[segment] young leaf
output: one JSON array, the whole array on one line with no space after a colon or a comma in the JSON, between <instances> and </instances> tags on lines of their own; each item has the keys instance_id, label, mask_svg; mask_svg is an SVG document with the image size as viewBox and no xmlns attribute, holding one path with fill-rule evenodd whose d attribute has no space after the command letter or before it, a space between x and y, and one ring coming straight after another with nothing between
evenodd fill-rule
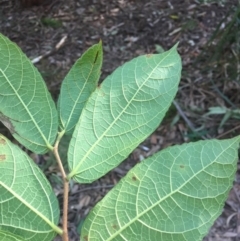
<instances>
[{"instance_id":1,"label":"young leaf","mask_svg":"<svg viewBox=\"0 0 240 241\"><path fill-rule=\"evenodd\" d=\"M153 241L166 240L173 241L178 240L193 241L200 241L206 233L222 210L224 202L232 185L235 175L238 157L239 137L221 141L216 140L206 141L201 141L168 148L147 159L130 170L126 177L121 180L117 186L106 195L104 199L97 204L87 217L82 229L81 240L102 241L115 241L120 240L143 241L149 240Z\"/></svg>"},{"instance_id":2,"label":"young leaf","mask_svg":"<svg viewBox=\"0 0 240 241\"><path fill-rule=\"evenodd\" d=\"M58 122L57 112L53 101L40 74L27 57L22 52L17 45L13 43L7 38L0 34L0 120L11 132L14 137L22 144L29 149L37 153L46 153L55 140L56 134L57 134Z\"/></svg>"},{"instance_id":3,"label":"young leaf","mask_svg":"<svg viewBox=\"0 0 240 241\"><path fill-rule=\"evenodd\" d=\"M171 103L177 91L180 78L181 66L181 61L176 49L176 45L172 49L162 54L151 55L147 55L136 58L119 68L103 82L103 83L90 97L83 111L72 138L68 153L68 159L71 172L68 178L72 178L76 181L82 183L89 183L97 179L115 167L131 153L134 148L156 129L163 118Z\"/></svg>"},{"instance_id":4,"label":"young leaf","mask_svg":"<svg viewBox=\"0 0 240 241\"><path fill-rule=\"evenodd\" d=\"M64 129L66 134L72 134L76 124L78 121L83 108L85 104L89 97L96 88L100 76L100 72L102 64L102 58L103 54L102 49L102 43L101 40L98 44L94 45L85 52L81 57L73 66L70 71L65 78L62 84L60 95L58 102L58 109L60 118L60 122L62 129Z\"/></svg>"},{"instance_id":5,"label":"young leaf","mask_svg":"<svg viewBox=\"0 0 240 241\"><path fill-rule=\"evenodd\" d=\"M17 235L23 238L23 240L40 241L51 241L57 233L62 233L62 230L56 226L59 220L59 208L57 199L49 183L43 174L33 161L18 147L1 135L0 136L0 171L0 197L0 230Z\"/></svg>"}]
</instances>

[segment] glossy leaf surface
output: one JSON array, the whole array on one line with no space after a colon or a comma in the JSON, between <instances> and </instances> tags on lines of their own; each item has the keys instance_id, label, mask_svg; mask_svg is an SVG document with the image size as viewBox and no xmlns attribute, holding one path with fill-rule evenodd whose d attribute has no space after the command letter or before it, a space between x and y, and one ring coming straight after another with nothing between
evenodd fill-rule
<instances>
[{"instance_id":1,"label":"glossy leaf surface","mask_svg":"<svg viewBox=\"0 0 240 241\"><path fill-rule=\"evenodd\" d=\"M22 52L17 45L13 43L7 38L0 34L0 120L10 131L15 138L22 144L29 149L37 153L46 153L53 143L57 134L58 120L56 108L54 103L40 74L27 57Z\"/></svg>"},{"instance_id":2,"label":"glossy leaf surface","mask_svg":"<svg viewBox=\"0 0 240 241\"><path fill-rule=\"evenodd\" d=\"M65 78L62 84L60 96L58 102L58 109L60 118L61 128L64 129L66 134L72 134L76 124L78 121L83 108L85 104L89 97L96 88L100 75L100 70L101 70L103 54L102 49L102 44L100 41L99 44L94 45L85 52L81 57L73 66Z\"/></svg>"},{"instance_id":3,"label":"glossy leaf surface","mask_svg":"<svg viewBox=\"0 0 240 241\"><path fill-rule=\"evenodd\" d=\"M38 241L49 241L53 239L57 232L62 232L57 226L59 219L59 208L57 199L49 183L41 171L31 159L18 147L1 135L0 136L0 198L0 230L7 232L12 233L21 237L25 240Z\"/></svg>"},{"instance_id":4,"label":"glossy leaf surface","mask_svg":"<svg viewBox=\"0 0 240 241\"><path fill-rule=\"evenodd\" d=\"M206 141L201 141L168 148L145 160L131 169L125 178L98 203L90 213L85 222L82 231L81 240L98 241L124 241L128 240L135 241L200 241L204 237L215 220L222 211L223 205L228 195L229 190L232 186L235 175L238 157L239 137L237 138L220 141L216 140Z\"/></svg>"},{"instance_id":5,"label":"glossy leaf surface","mask_svg":"<svg viewBox=\"0 0 240 241\"><path fill-rule=\"evenodd\" d=\"M177 91L180 78L181 68L181 61L175 46L172 49L162 54L150 55L146 55L136 58L120 67L109 76L95 91L90 97L83 111L79 121L75 129L70 145L68 155L69 165L71 172L69 177L80 183L89 183L99 178L115 167L129 155L132 151L140 143L156 129L163 118L171 103Z\"/></svg>"}]
</instances>

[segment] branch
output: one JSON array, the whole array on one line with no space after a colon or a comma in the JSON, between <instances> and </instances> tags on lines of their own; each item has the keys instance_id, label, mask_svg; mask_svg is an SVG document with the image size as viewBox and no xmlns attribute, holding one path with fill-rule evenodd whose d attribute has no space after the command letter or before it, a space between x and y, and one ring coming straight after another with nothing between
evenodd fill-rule
<instances>
[{"instance_id":1,"label":"branch","mask_svg":"<svg viewBox=\"0 0 240 241\"><path fill-rule=\"evenodd\" d=\"M58 134L58 137L54 146L53 152L58 164L60 171L62 175L63 183L63 193L64 191L63 198L63 217L62 223L63 227L63 234L62 236L64 241L68 241L68 203L69 185L65 171L63 167L62 162L59 155L58 150L59 143L65 131L63 131Z\"/></svg>"}]
</instances>

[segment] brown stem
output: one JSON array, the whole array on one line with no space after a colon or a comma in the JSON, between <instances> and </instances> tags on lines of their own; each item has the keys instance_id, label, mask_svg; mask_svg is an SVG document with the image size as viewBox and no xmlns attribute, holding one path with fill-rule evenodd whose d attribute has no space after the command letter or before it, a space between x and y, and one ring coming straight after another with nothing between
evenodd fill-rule
<instances>
[{"instance_id":1,"label":"brown stem","mask_svg":"<svg viewBox=\"0 0 240 241\"><path fill-rule=\"evenodd\" d=\"M54 146L53 152L58 164L60 171L62 175L63 183L63 193L64 191L63 198L63 218L62 216L63 222L62 226L63 230L63 233L62 238L63 236L63 241L69 241L68 236L68 200L69 186L69 182L67 179L67 177L64 169L62 163L61 159L58 152L58 146L61 139L64 134L64 131L63 131L59 133L57 140Z\"/></svg>"},{"instance_id":2,"label":"brown stem","mask_svg":"<svg viewBox=\"0 0 240 241\"><path fill-rule=\"evenodd\" d=\"M63 208L63 239L64 241L68 241L69 240L68 237L68 197L69 187L69 183L65 177L64 182L64 191Z\"/></svg>"}]
</instances>

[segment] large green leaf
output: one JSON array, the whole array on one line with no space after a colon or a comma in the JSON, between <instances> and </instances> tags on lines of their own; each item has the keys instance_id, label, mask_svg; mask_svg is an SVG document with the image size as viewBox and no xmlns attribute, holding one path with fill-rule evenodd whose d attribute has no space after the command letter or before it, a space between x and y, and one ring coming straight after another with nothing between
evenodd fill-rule
<instances>
[{"instance_id":1,"label":"large green leaf","mask_svg":"<svg viewBox=\"0 0 240 241\"><path fill-rule=\"evenodd\" d=\"M103 82L103 83L90 97L83 111L72 138L69 149L68 156L69 165L71 172L69 177L80 183L88 183L97 179L115 167L131 153L134 148L156 129L169 107L177 91L180 78L181 66L181 61L175 46L172 49L162 54L150 55L146 55L136 58L119 68Z\"/></svg>"},{"instance_id":2,"label":"large green leaf","mask_svg":"<svg viewBox=\"0 0 240 241\"><path fill-rule=\"evenodd\" d=\"M57 199L49 183L43 174L33 161L18 147L1 135L0 136L0 215L0 230L18 235L25 240L38 241L51 241L55 235L62 232L57 226L59 219L59 208Z\"/></svg>"},{"instance_id":3,"label":"large green leaf","mask_svg":"<svg viewBox=\"0 0 240 241\"><path fill-rule=\"evenodd\" d=\"M207 141L203 141L171 147L164 150L147 159L133 168L119 183L114 189L107 194L103 200L96 205L87 218L82 229L81 240L96 241L123 241L127 240L138 241L200 241L211 226L216 217L221 213L223 205L234 180L238 157L239 137L237 138L221 141L215 140Z\"/></svg>"},{"instance_id":4,"label":"large green leaf","mask_svg":"<svg viewBox=\"0 0 240 241\"><path fill-rule=\"evenodd\" d=\"M58 102L58 109L60 118L61 128L64 129L66 134L71 134L73 131L77 122L78 122L80 115L85 104L89 97L96 88L100 76L100 72L102 64L103 53L102 52L102 43L100 40L99 44L94 45L85 52L81 57L73 66L65 78L62 84L60 95Z\"/></svg>"},{"instance_id":5,"label":"large green leaf","mask_svg":"<svg viewBox=\"0 0 240 241\"><path fill-rule=\"evenodd\" d=\"M27 148L37 153L46 153L55 140L58 126L58 119L55 105L38 70L34 67L30 61L22 52L17 45L13 43L7 38L0 34L0 120L11 132L16 139Z\"/></svg>"}]
</instances>

